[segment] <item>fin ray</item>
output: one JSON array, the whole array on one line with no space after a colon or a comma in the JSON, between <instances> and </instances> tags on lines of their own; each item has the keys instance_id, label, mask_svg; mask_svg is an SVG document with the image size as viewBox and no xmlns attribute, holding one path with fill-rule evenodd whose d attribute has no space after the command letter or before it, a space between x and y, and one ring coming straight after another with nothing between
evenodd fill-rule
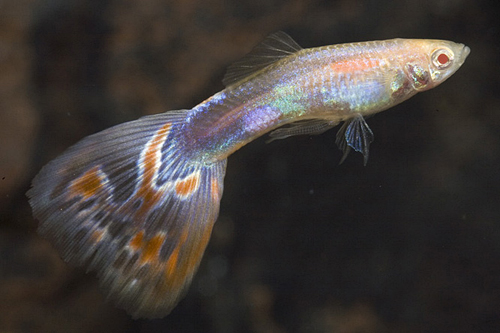
<instances>
[{"instance_id":1,"label":"fin ray","mask_svg":"<svg viewBox=\"0 0 500 333\"><path fill-rule=\"evenodd\" d=\"M116 126L85 138L43 168L34 180L32 187L27 193L35 216L40 222L39 233L52 242L65 260L77 265L82 265L97 273L102 288L117 304L135 317L159 318L168 314L181 298L193 278L211 234L211 230L218 215L219 204L222 194L226 160L215 162L211 164L202 164L188 158L182 140L182 126L187 114L186 110L145 117Z\"/></svg>"},{"instance_id":2,"label":"fin ray","mask_svg":"<svg viewBox=\"0 0 500 333\"><path fill-rule=\"evenodd\" d=\"M302 49L289 35L282 31L277 32L269 35L248 54L238 61L229 66L223 79L223 85L228 86L241 80L283 58L302 50Z\"/></svg>"},{"instance_id":3,"label":"fin ray","mask_svg":"<svg viewBox=\"0 0 500 333\"><path fill-rule=\"evenodd\" d=\"M352 148L352 149L363 154L364 161L364 165L366 165L369 157L369 147L374 138L373 133L368 125L362 116L358 114L352 119L345 121L337 133L336 139L336 143L339 149L343 151L343 156L341 159L340 163L343 163Z\"/></svg>"}]
</instances>

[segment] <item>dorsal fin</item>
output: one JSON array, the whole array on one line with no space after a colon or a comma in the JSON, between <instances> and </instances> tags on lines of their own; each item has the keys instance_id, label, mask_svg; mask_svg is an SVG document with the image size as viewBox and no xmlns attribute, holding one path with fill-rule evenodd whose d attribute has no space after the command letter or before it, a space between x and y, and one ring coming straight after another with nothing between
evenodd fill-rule
<instances>
[{"instance_id":1,"label":"dorsal fin","mask_svg":"<svg viewBox=\"0 0 500 333\"><path fill-rule=\"evenodd\" d=\"M269 65L302 49L286 32L279 31L268 36L260 43L254 47L252 51L240 60L229 66L223 79L223 84L226 86L233 84Z\"/></svg>"}]
</instances>

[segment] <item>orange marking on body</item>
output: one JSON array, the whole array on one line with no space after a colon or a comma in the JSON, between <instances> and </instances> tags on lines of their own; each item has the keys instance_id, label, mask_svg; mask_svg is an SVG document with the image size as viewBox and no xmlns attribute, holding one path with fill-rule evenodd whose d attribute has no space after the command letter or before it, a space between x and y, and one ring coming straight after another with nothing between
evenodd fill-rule
<instances>
[{"instance_id":1,"label":"orange marking on body","mask_svg":"<svg viewBox=\"0 0 500 333\"><path fill-rule=\"evenodd\" d=\"M185 197L191 195L198 187L200 179L200 177L199 172L195 174L191 175L182 180L177 181L175 186L175 190L178 195L180 196L184 196Z\"/></svg>"},{"instance_id":2,"label":"orange marking on body","mask_svg":"<svg viewBox=\"0 0 500 333\"><path fill-rule=\"evenodd\" d=\"M99 189L101 189L106 178L100 173L99 166L96 166L72 182L70 186L70 191L74 194L71 196L82 196L84 200L85 200L96 195Z\"/></svg>"},{"instance_id":3,"label":"orange marking on body","mask_svg":"<svg viewBox=\"0 0 500 333\"><path fill-rule=\"evenodd\" d=\"M346 73L370 69L374 67L380 66L380 60L376 59L366 59L362 60L346 59L346 60L334 62L329 65L330 69L336 72L342 72Z\"/></svg>"}]
</instances>

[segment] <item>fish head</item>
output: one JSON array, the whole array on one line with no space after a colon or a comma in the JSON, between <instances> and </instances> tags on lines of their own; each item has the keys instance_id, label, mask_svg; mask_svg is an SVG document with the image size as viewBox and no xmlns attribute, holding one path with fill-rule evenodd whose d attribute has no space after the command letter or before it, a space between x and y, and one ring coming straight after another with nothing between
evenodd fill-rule
<instances>
[{"instance_id":1,"label":"fish head","mask_svg":"<svg viewBox=\"0 0 500 333\"><path fill-rule=\"evenodd\" d=\"M414 46L417 50L418 55L405 65L406 72L414 89L418 91L424 91L435 87L443 82L456 72L462 65L470 52L470 48L463 44L442 40L414 40Z\"/></svg>"}]
</instances>

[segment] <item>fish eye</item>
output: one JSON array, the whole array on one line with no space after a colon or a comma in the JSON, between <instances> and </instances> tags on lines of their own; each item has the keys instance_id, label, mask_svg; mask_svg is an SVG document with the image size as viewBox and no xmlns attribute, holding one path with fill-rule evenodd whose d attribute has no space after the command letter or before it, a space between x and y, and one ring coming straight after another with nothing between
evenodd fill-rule
<instances>
[{"instance_id":1,"label":"fish eye","mask_svg":"<svg viewBox=\"0 0 500 333\"><path fill-rule=\"evenodd\" d=\"M434 50L431 57L433 65L439 69L443 69L449 66L450 66L453 61L454 57L453 56L453 52L450 50L445 48L442 48Z\"/></svg>"}]
</instances>

